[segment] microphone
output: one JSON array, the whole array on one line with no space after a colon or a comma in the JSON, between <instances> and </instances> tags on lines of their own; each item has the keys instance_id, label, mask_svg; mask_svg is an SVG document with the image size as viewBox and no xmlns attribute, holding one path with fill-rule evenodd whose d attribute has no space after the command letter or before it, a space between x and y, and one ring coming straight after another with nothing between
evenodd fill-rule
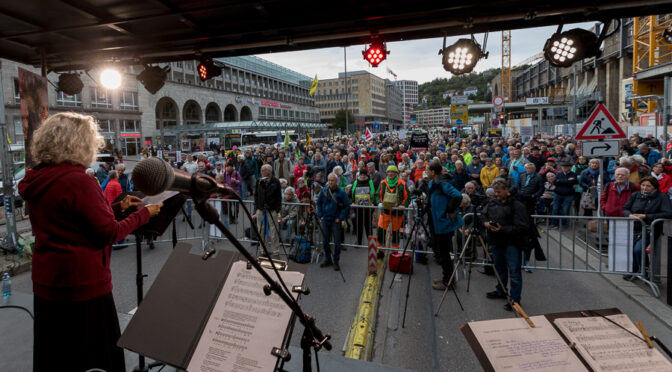
<instances>
[{"instance_id":1,"label":"microphone","mask_svg":"<svg viewBox=\"0 0 672 372\"><path fill-rule=\"evenodd\" d=\"M134 168L132 174L132 180L136 188L144 194L150 196L159 194L165 191L175 191L189 194L193 197L206 197L212 194L221 194L225 196L239 196L236 192L228 186L219 184L211 177L200 174L191 175L187 173L173 168L165 161L157 157L153 157L140 161Z\"/></svg>"}]
</instances>

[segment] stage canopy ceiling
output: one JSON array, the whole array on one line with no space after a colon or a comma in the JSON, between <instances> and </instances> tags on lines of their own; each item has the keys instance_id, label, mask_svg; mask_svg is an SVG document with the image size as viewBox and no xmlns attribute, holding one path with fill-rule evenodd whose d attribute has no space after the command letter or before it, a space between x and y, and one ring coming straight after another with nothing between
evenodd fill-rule
<instances>
[{"instance_id":1,"label":"stage canopy ceiling","mask_svg":"<svg viewBox=\"0 0 672 372\"><path fill-rule=\"evenodd\" d=\"M524 0L402 1L311 1L239 0L224 1L200 0L21 0L0 2L0 57L36 66L45 61L49 70L88 69L104 63L139 64L212 57L235 56L364 44L375 38L386 42L457 35L590 21L603 21L616 18L672 13L672 2L668 0L593 0L535 1Z\"/></svg>"}]
</instances>

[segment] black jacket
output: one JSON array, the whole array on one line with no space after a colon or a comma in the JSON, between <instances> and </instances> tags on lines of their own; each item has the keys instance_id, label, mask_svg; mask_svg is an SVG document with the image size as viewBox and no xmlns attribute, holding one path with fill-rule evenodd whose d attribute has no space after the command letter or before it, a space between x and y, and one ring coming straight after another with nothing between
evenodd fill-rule
<instances>
[{"instance_id":1,"label":"black jacket","mask_svg":"<svg viewBox=\"0 0 672 372\"><path fill-rule=\"evenodd\" d=\"M526 186L526 184L528 173L524 172L519 175L518 182L518 194L522 197L526 197L533 196L537 198L541 197L543 193L544 189L544 183L541 177L537 172L533 172L529 181Z\"/></svg>"},{"instance_id":2,"label":"black jacket","mask_svg":"<svg viewBox=\"0 0 672 372\"><path fill-rule=\"evenodd\" d=\"M263 210L267 209L273 211L280 211L282 200L280 181L276 177L267 178L262 178L258 179L256 185L254 198L255 204L255 210Z\"/></svg>"},{"instance_id":3,"label":"black jacket","mask_svg":"<svg viewBox=\"0 0 672 372\"><path fill-rule=\"evenodd\" d=\"M466 183L467 182L471 180L468 174L464 168L461 173L456 172L452 172L451 174L453 178L450 182L455 188L459 190L463 190Z\"/></svg>"},{"instance_id":4,"label":"black jacket","mask_svg":"<svg viewBox=\"0 0 672 372\"><path fill-rule=\"evenodd\" d=\"M557 195L566 196L572 195L575 193L574 189L574 185L578 183L578 178L575 173L570 171L566 173L560 171L556 173L556 178L553 184L557 187L555 191Z\"/></svg>"},{"instance_id":5,"label":"black jacket","mask_svg":"<svg viewBox=\"0 0 672 372\"><path fill-rule=\"evenodd\" d=\"M488 232L491 241L495 246L508 245L521 246L521 236L524 236L529 230L529 225L527 212L525 207L520 201L513 197L509 197L505 203L495 198L490 199L484 206L482 211L483 215L482 222L487 222L492 221L498 223L501 227L500 231L496 232Z\"/></svg>"},{"instance_id":6,"label":"black jacket","mask_svg":"<svg viewBox=\"0 0 672 372\"><path fill-rule=\"evenodd\" d=\"M629 217L632 214L646 214L644 221L646 224L650 224L653 220L661 218L672 218L672 205L668 196L662 193L658 190L654 190L653 192L645 196L641 191L633 192L623 208L623 213L625 217ZM640 231L641 227L639 223L635 223L635 230Z\"/></svg>"}]
</instances>

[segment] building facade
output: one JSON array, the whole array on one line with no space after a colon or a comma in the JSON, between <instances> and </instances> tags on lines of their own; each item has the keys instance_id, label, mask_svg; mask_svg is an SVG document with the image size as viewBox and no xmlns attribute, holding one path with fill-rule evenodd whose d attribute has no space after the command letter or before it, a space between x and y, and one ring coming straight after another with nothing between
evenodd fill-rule
<instances>
[{"instance_id":1,"label":"building facade","mask_svg":"<svg viewBox=\"0 0 672 372\"><path fill-rule=\"evenodd\" d=\"M416 122L418 126L431 127L439 126L443 126L447 125L450 121L450 108L442 108L422 110L416 110L415 113Z\"/></svg>"},{"instance_id":2,"label":"building facade","mask_svg":"<svg viewBox=\"0 0 672 372\"><path fill-rule=\"evenodd\" d=\"M363 126L371 126L377 123L382 131L401 124L402 120L401 106L402 102L400 89L389 93L394 95L388 105L388 85L392 85L389 80L381 78L366 71L354 71L346 73L339 73L338 78L319 81L315 96L316 104L320 111L320 116L323 123L333 124L337 111L346 108L346 99L348 109L356 118L357 125L356 130L364 130Z\"/></svg>"},{"instance_id":3,"label":"building facade","mask_svg":"<svg viewBox=\"0 0 672 372\"><path fill-rule=\"evenodd\" d=\"M201 141L218 143L228 130L214 124L224 122L240 122L243 128L247 122L256 125L262 122L265 128L296 129L318 126L320 121L319 112L313 97L308 94L312 79L283 67L253 56L217 59L216 63L222 68L222 74L202 83L196 71L199 61L183 61L170 63L170 71L164 86L154 95L148 92L134 77L144 70L144 66L129 66L123 69L123 82L120 88L113 91L99 87L96 81L85 74L80 74L84 87L81 93L71 96L58 92L52 84L48 86L49 112L70 111L82 112L94 116L99 122L101 133L105 138L107 151L117 149L126 156L138 154L143 146L167 144L177 147L197 148ZM40 74L38 69L1 58L2 87L5 99L5 109L10 137L16 142L23 142L18 85L18 67ZM58 74L50 73L47 77L51 83L58 82ZM89 75L98 76L94 69Z\"/></svg>"},{"instance_id":4,"label":"building facade","mask_svg":"<svg viewBox=\"0 0 672 372\"><path fill-rule=\"evenodd\" d=\"M400 88L402 93L402 99L403 103L402 110L403 122L404 126L411 125L411 114L413 111L414 106L418 104L418 82L410 80L400 80L393 83Z\"/></svg>"}]
</instances>

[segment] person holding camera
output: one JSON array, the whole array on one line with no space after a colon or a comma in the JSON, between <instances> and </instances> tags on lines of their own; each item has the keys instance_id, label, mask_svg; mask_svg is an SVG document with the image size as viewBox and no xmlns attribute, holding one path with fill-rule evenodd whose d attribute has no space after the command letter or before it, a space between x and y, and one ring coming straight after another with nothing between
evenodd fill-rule
<instances>
[{"instance_id":1,"label":"person holding camera","mask_svg":"<svg viewBox=\"0 0 672 372\"><path fill-rule=\"evenodd\" d=\"M271 253L276 256L279 254L279 235L277 229L274 223L278 218L278 213L281 209L281 205L282 199L280 181L272 175L272 166L269 164L264 164L261 168L261 178L257 181L254 195L255 207L256 211L254 217L257 223L257 227L262 239ZM271 240L271 246L268 245L267 235L269 235Z\"/></svg>"},{"instance_id":2,"label":"person holding camera","mask_svg":"<svg viewBox=\"0 0 672 372\"><path fill-rule=\"evenodd\" d=\"M442 268L442 278L434 281L432 288L438 290L445 290L448 286L453 270L453 261L451 257L452 245L452 239L455 231L464 224L462 216L456 212L462 201L463 195L449 182L450 178L448 174L442 176L443 167L440 161L434 160L430 164L427 170L430 179L428 191L431 208L432 221L434 229L433 234L435 250L439 253L440 264Z\"/></svg>"},{"instance_id":3,"label":"person holding camera","mask_svg":"<svg viewBox=\"0 0 672 372\"><path fill-rule=\"evenodd\" d=\"M318 197L317 202L317 214L321 221L323 236L323 246L325 258L320 267L334 266L334 270L339 271L340 269L339 263L343 232L343 228L350 209L350 202L348 197L345 192L338 187L338 176L332 172L328 177L328 181L327 186L323 188ZM332 235L334 242L334 249L333 256L329 245Z\"/></svg>"},{"instance_id":4,"label":"person holding camera","mask_svg":"<svg viewBox=\"0 0 672 372\"><path fill-rule=\"evenodd\" d=\"M495 269L504 287L498 283L495 291L486 293L486 297L492 299L507 298L507 283L510 278L511 286L510 298L512 302L520 303L522 290L521 255L521 250L518 244L529 229L528 215L525 207L522 202L510 195L508 182L498 179L493 182L491 186L495 192L495 198L485 205L483 209L483 216L484 226L489 232L489 239L492 245L492 253ZM507 302L505 309L512 312L511 304Z\"/></svg>"}]
</instances>

